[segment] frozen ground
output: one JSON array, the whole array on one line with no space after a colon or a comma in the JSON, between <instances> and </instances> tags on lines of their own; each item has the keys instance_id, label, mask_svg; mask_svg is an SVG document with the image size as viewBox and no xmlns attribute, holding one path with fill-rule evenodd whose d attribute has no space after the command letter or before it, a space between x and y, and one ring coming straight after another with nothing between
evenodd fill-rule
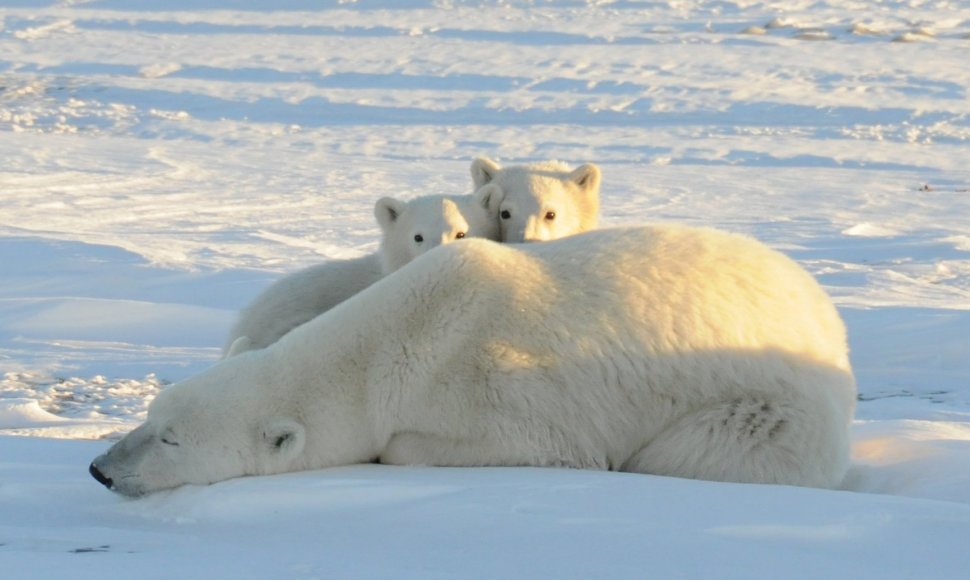
<instances>
[{"instance_id":1,"label":"frozen ground","mask_svg":"<svg viewBox=\"0 0 970 580\"><path fill-rule=\"evenodd\" d=\"M970 146L970 4L939 0L485 2L252 0L78 1L7 0L0 5L0 530L0 569L15 578L190 577L730 577L955 578L970 571ZM104 491L85 473L88 461L142 418L146 404L158 390L213 363L236 310L282 273L326 259L361 255L377 246L371 206L378 197L469 192L468 164L478 154L512 163L543 159L601 164L605 225L679 220L749 233L795 257L827 286L847 321L860 388L854 467L844 492L733 485L607 473L520 469L450 470L371 466L239 480L127 502Z\"/></svg>"}]
</instances>

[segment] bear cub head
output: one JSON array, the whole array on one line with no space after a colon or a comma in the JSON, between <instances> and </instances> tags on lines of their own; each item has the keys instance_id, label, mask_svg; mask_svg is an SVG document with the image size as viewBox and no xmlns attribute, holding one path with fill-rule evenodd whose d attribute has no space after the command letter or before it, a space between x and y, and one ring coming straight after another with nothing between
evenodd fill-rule
<instances>
[{"instance_id":1,"label":"bear cub head","mask_svg":"<svg viewBox=\"0 0 970 580\"><path fill-rule=\"evenodd\" d=\"M550 161L518 166L503 167L488 158L477 158L471 164L471 174L476 189L490 184L499 185L498 213L500 218L501 241L511 243L552 240L594 229L598 224L601 172L595 164L585 164L573 170L563 163Z\"/></svg>"},{"instance_id":2,"label":"bear cub head","mask_svg":"<svg viewBox=\"0 0 970 580\"><path fill-rule=\"evenodd\" d=\"M380 250L384 275L391 273L432 248L468 237L480 237L498 241L500 237L497 200L501 193L496 185L480 188L473 194L464 196L430 195L406 201L385 197L376 202L374 212L382 231Z\"/></svg>"}]
</instances>

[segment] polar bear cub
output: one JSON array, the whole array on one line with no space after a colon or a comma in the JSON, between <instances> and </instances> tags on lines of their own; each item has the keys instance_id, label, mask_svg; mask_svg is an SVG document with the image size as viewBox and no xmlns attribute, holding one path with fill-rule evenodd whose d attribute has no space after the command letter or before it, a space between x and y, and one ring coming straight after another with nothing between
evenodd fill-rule
<instances>
[{"instance_id":1,"label":"polar bear cub","mask_svg":"<svg viewBox=\"0 0 970 580\"><path fill-rule=\"evenodd\" d=\"M664 225L590 232L540 244L499 244L479 238L437 247L267 347L221 361L200 374L163 390L149 407L146 421L91 464L90 473L111 490L135 496L188 483L204 484L244 475L268 474L369 462L455 466L552 466L623 471L723 481L837 487L849 465L849 432L856 396L843 322L821 286L791 259L749 238L708 229Z\"/></svg>"},{"instance_id":2,"label":"polar bear cub","mask_svg":"<svg viewBox=\"0 0 970 580\"><path fill-rule=\"evenodd\" d=\"M595 164L585 164L573 170L563 163L552 161L503 168L490 159L482 157L474 160L471 166L471 174L476 189L491 183L499 185L504 197L498 198L502 241L513 243L528 241L548 241L594 229L598 224L601 172Z\"/></svg>"},{"instance_id":3,"label":"polar bear cub","mask_svg":"<svg viewBox=\"0 0 970 580\"><path fill-rule=\"evenodd\" d=\"M284 277L265 289L252 303L242 310L224 345L224 358L249 350L267 347L294 328L314 318L434 247L468 237L481 237L493 240L499 240L499 229L495 199L501 193L497 186L491 184L465 196L429 195L406 201L385 197L375 203L374 213L382 231L380 248L377 253L354 259L331 261L306 268Z\"/></svg>"}]
</instances>

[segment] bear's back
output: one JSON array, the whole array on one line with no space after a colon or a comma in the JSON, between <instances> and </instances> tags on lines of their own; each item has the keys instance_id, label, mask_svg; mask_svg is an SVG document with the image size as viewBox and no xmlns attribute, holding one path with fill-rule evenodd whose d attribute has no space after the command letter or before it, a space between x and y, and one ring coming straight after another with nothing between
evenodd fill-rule
<instances>
[{"instance_id":1,"label":"bear's back","mask_svg":"<svg viewBox=\"0 0 970 580\"><path fill-rule=\"evenodd\" d=\"M587 329L597 324L630 325L623 333L643 336L657 350L776 349L799 353L845 370L849 368L844 324L827 295L811 275L786 256L749 237L711 229L666 225L605 229L540 244L500 245L476 239L449 250L464 253L466 261L480 265L473 276L478 287L494 286L496 294L504 294L502 310L517 316L537 316L536 325L557 324L574 329L576 317L586 318Z\"/></svg>"}]
</instances>

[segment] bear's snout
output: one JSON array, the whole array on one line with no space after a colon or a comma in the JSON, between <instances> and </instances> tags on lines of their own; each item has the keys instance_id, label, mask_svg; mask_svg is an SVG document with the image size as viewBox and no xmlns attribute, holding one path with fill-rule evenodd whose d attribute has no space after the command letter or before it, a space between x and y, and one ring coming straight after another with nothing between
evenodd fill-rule
<instances>
[{"instance_id":1,"label":"bear's snout","mask_svg":"<svg viewBox=\"0 0 970 580\"><path fill-rule=\"evenodd\" d=\"M90 465L89 470L90 474L100 483L109 489L111 489L113 485L113 480L110 478L104 475L93 461Z\"/></svg>"}]
</instances>

